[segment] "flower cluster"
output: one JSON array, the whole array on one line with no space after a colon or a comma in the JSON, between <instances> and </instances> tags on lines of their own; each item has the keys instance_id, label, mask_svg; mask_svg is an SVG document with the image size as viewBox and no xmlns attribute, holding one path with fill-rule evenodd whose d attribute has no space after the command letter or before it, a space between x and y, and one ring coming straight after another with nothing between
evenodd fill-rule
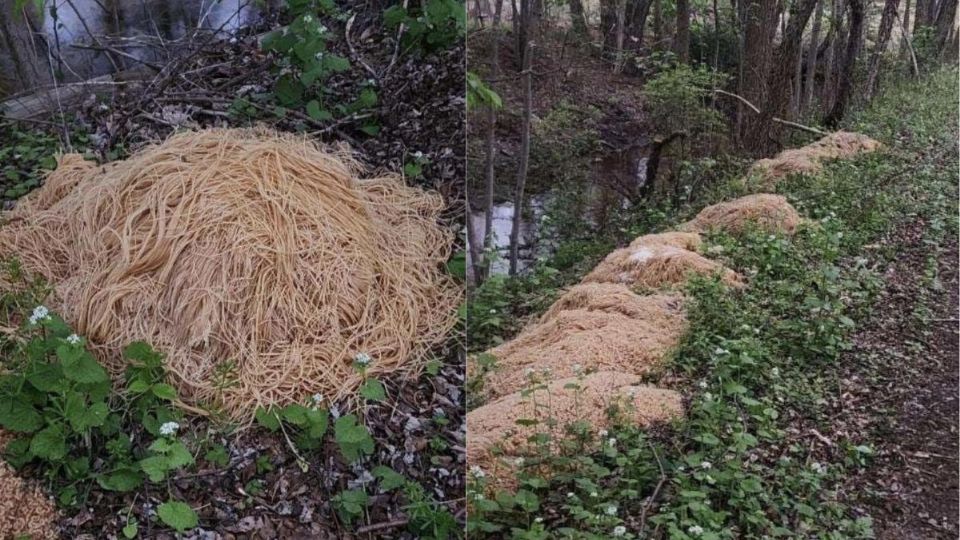
<instances>
[{"instance_id":1,"label":"flower cluster","mask_svg":"<svg viewBox=\"0 0 960 540\"><path fill-rule=\"evenodd\" d=\"M165 436L171 436L175 435L180 426L177 422L170 421L164 423L159 427L159 431L160 435Z\"/></svg>"},{"instance_id":2,"label":"flower cluster","mask_svg":"<svg viewBox=\"0 0 960 540\"><path fill-rule=\"evenodd\" d=\"M48 308L42 305L38 305L40 306L35 307L29 319L29 323L32 325L36 325L41 321L49 320L50 318L49 312Z\"/></svg>"}]
</instances>

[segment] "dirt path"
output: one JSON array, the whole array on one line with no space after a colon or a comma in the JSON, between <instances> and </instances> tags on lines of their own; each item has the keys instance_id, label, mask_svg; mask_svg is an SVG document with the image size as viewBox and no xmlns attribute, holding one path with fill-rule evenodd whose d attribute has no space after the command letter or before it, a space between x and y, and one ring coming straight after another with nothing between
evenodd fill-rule
<instances>
[{"instance_id":1,"label":"dirt path","mask_svg":"<svg viewBox=\"0 0 960 540\"><path fill-rule=\"evenodd\" d=\"M856 508L873 517L877 539L958 539L958 392L958 252L955 238L943 247L936 260L939 286L924 277L932 247L924 242L923 232L927 224L920 219L898 230L886 243L896 247L897 258L884 275L885 291L871 317L855 337L841 389L842 420L836 432L856 441L864 437L875 442L875 457L864 473L851 479L841 492ZM916 311L926 293L928 311Z\"/></svg>"}]
</instances>

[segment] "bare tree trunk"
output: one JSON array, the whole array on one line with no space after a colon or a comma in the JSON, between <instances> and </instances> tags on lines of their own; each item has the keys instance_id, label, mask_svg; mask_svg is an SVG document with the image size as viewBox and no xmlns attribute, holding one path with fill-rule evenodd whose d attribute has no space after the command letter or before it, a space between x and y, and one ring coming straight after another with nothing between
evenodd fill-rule
<instances>
[{"instance_id":1,"label":"bare tree trunk","mask_svg":"<svg viewBox=\"0 0 960 540\"><path fill-rule=\"evenodd\" d=\"M659 48L663 38L662 17L662 0L653 0L653 13L654 17L653 24L655 48Z\"/></svg>"},{"instance_id":2,"label":"bare tree trunk","mask_svg":"<svg viewBox=\"0 0 960 540\"><path fill-rule=\"evenodd\" d=\"M919 31L922 26L926 24L927 10L932 0L916 0L916 7L913 25L911 35L915 35Z\"/></svg>"},{"instance_id":3,"label":"bare tree trunk","mask_svg":"<svg viewBox=\"0 0 960 540\"><path fill-rule=\"evenodd\" d=\"M623 67L624 55L624 39L626 8L626 0L617 0L616 9L615 52L613 73L620 73Z\"/></svg>"},{"instance_id":4,"label":"bare tree trunk","mask_svg":"<svg viewBox=\"0 0 960 540\"><path fill-rule=\"evenodd\" d=\"M770 70L773 36L776 31L778 17L776 0L745 0L744 38L744 72L740 82L739 95L754 104L762 104L766 102L768 77ZM758 115L748 115L743 117L739 138L748 149L756 150L766 144L766 132L759 123Z\"/></svg>"},{"instance_id":5,"label":"bare tree trunk","mask_svg":"<svg viewBox=\"0 0 960 540\"><path fill-rule=\"evenodd\" d=\"M791 5L788 25L784 32L783 38L777 50L776 59L772 64L769 76L768 99L763 102L757 128L759 132L755 134L755 141L761 145L755 148L766 149L770 146L768 142L770 130L774 124L773 119L782 115L787 108L790 100L791 78L795 71L794 63L801 50L803 32L818 0L797 0Z\"/></svg>"},{"instance_id":6,"label":"bare tree trunk","mask_svg":"<svg viewBox=\"0 0 960 540\"><path fill-rule=\"evenodd\" d=\"M885 0L884 8L882 14L877 37L875 48L870 57L867 81L865 91L865 97L868 101L875 93L877 86L877 82L881 60L889 40L899 5L899 0Z\"/></svg>"},{"instance_id":7,"label":"bare tree trunk","mask_svg":"<svg viewBox=\"0 0 960 540\"><path fill-rule=\"evenodd\" d=\"M847 106L852 95L855 69L858 58L864 22L865 9L863 0L848 0L848 4L850 19L850 25L847 46L838 80L837 96L832 109L824 120L827 126L836 127L845 115Z\"/></svg>"},{"instance_id":8,"label":"bare tree trunk","mask_svg":"<svg viewBox=\"0 0 960 540\"><path fill-rule=\"evenodd\" d=\"M812 104L813 92L815 84L820 36L825 0L819 0L817 4L811 35L811 40L808 52L806 76L803 97L800 109L801 113L809 110Z\"/></svg>"},{"instance_id":9,"label":"bare tree trunk","mask_svg":"<svg viewBox=\"0 0 960 540\"><path fill-rule=\"evenodd\" d=\"M955 30L957 10L958 4L957 0L943 0L935 22L938 56L945 56L954 57L958 53L954 48L950 47L953 41L952 36Z\"/></svg>"},{"instance_id":10,"label":"bare tree trunk","mask_svg":"<svg viewBox=\"0 0 960 540\"><path fill-rule=\"evenodd\" d=\"M690 35L690 11L689 0L676 0L676 30L673 49L681 63L689 63Z\"/></svg>"},{"instance_id":11,"label":"bare tree trunk","mask_svg":"<svg viewBox=\"0 0 960 540\"><path fill-rule=\"evenodd\" d=\"M16 80L16 86L20 89L30 89L46 83L51 80L47 63L44 46L33 39L33 29L38 27L35 15L32 11L33 2L28 2L18 8L15 0L0 0L0 42L7 51L11 59L13 71L10 78Z\"/></svg>"},{"instance_id":12,"label":"bare tree trunk","mask_svg":"<svg viewBox=\"0 0 960 540\"><path fill-rule=\"evenodd\" d=\"M900 50L900 55L905 57L908 53L908 45L912 39L912 35L909 33L911 17L911 0L906 0L903 16L901 18L901 23L903 31Z\"/></svg>"},{"instance_id":13,"label":"bare tree trunk","mask_svg":"<svg viewBox=\"0 0 960 540\"><path fill-rule=\"evenodd\" d=\"M526 44L523 60L524 96L520 163L516 183L514 202L514 210L510 238L510 250L509 275L516 275L518 267L520 232L524 202L524 194L527 177L529 162L532 110L532 56L534 45L533 41Z\"/></svg>"},{"instance_id":14,"label":"bare tree trunk","mask_svg":"<svg viewBox=\"0 0 960 540\"><path fill-rule=\"evenodd\" d=\"M578 35L583 36L587 35L587 29L585 15L582 0L569 0L569 11L574 32Z\"/></svg>"},{"instance_id":15,"label":"bare tree trunk","mask_svg":"<svg viewBox=\"0 0 960 540\"><path fill-rule=\"evenodd\" d=\"M484 216L482 267L479 274L475 273L479 282L489 276L490 262L490 256L494 248L493 228L492 224L496 173L496 133L497 111L491 104L487 109L487 129L485 145L486 149ZM500 28L503 0L495 0L495 9L491 26L492 34L491 61L491 80L496 81L500 78L499 48Z\"/></svg>"}]
</instances>

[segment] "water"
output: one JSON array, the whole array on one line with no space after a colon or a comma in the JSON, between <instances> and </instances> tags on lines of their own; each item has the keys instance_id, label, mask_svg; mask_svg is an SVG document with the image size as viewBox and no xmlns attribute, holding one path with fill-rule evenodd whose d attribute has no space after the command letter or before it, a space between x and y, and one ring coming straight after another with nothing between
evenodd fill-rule
<instances>
[{"instance_id":1,"label":"water","mask_svg":"<svg viewBox=\"0 0 960 540\"><path fill-rule=\"evenodd\" d=\"M544 244L540 242L542 219L551 196L547 194L532 195L528 200L528 212L521 217L519 237L521 246L518 259L518 270L522 271L527 268L540 256L548 254L544 252ZM493 246L497 256L490 268L491 275L506 275L509 271L509 259L510 237L515 210L512 201L494 205L492 212ZM471 212L469 224L477 234L477 238L482 238L485 218L483 211Z\"/></svg>"},{"instance_id":2,"label":"water","mask_svg":"<svg viewBox=\"0 0 960 540\"><path fill-rule=\"evenodd\" d=\"M113 42L130 44L134 40L166 41L179 39L199 29L221 31L225 37L240 29L261 22L264 11L277 2L245 0L53 0L47 4L44 14L32 23L41 21L47 44L64 82L83 80L111 73L114 67L106 53L76 48L72 45L92 45L94 41L90 34L98 37L111 36ZM7 73L33 72L35 77L12 77L4 82L8 94L49 82L50 70L44 48L44 40L37 40L32 44L22 36L27 24L20 18L16 18L6 28L0 23L0 38L5 32L21 39L0 40L0 67ZM136 59L150 61L156 59L155 48L142 46L126 46L121 49ZM137 60L115 56L115 61L123 68L139 67ZM10 42L19 50L9 50Z\"/></svg>"},{"instance_id":3,"label":"water","mask_svg":"<svg viewBox=\"0 0 960 540\"><path fill-rule=\"evenodd\" d=\"M555 244L545 237L542 225L549 204L557 199L550 193L532 195L528 200L529 210L520 218L520 248L518 260L518 271L522 272L533 264L539 258L552 255ZM514 205L511 201L494 205L492 213L493 246L498 256L491 266L490 271L491 275L506 275L509 271L509 258L510 236L514 214ZM595 226L605 212L599 206L610 204L611 194L609 188L595 180L586 186L583 217L585 226ZM638 156L628 163L621 164L625 169L624 173L634 182L637 189L641 188L646 181L648 159L646 155ZM469 223L478 238L482 238L485 214L481 211L471 212ZM624 210L630 207L630 202L626 197L614 196L620 209ZM468 252L468 269L471 267Z\"/></svg>"}]
</instances>

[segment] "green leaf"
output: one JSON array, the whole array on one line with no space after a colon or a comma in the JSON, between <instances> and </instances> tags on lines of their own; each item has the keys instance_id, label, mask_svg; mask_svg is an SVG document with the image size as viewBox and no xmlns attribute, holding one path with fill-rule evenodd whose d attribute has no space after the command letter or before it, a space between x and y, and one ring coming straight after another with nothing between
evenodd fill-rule
<instances>
[{"instance_id":1,"label":"green leaf","mask_svg":"<svg viewBox=\"0 0 960 540\"><path fill-rule=\"evenodd\" d=\"M61 365L54 363L35 363L32 367L31 372L27 375L27 379L30 384L37 389L43 392L54 392L60 390L64 378L64 374Z\"/></svg>"},{"instance_id":2,"label":"green leaf","mask_svg":"<svg viewBox=\"0 0 960 540\"><path fill-rule=\"evenodd\" d=\"M164 480L169 469L167 459L165 456L159 455L154 455L140 460L139 464L142 471L147 474L150 481L156 483L162 482Z\"/></svg>"},{"instance_id":3,"label":"green leaf","mask_svg":"<svg viewBox=\"0 0 960 540\"><path fill-rule=\"evenodd\" d=\"M4 398L0 398L0 425L9 430L16 432L31 433L41 428L43 424L43 420L40 414L29 404L14 397L8 397Z\"/></svg>"},{"instance_id":4,"label":"green leaf","mask_svg":"<svg viewBox=\"0 0 960 540\"><path fill-rule=\"evenodd\" d=\"M312 100L306 104L306 112L311 118L317 121L327 121L332 119L332 115L330 112L323 109L318 100Z\"/></svg>"},{"instance_id":5,"label":"green leaf","mask_svg":"<svg viewBox=\"0 0 960 540\"><path fill-rule=\"evenodd\" d=\"M151 387L150 383L142 379L137 378L131 381L127 389L131 393L140 394L148 391Z\"/></svg>"},{"instance_id":6,"label":"green leaf","mask_svg":"<svg viewBox=\"0 0 960 540\"><path fill-rule=\"evenodd\" d=\"M31 453L40 458L50 461L58 461L65 457L67 453L66 438L61 427L54 425L46 428L35 434L30 444L30 449Z\"/></svg>"},{"instance_id":7,"label":"green leaf","mask_svg":"<svg viewBox=\"0 0 960 540\"><path fill-rule=\"evenodd\" d=\"M315 410L311 409L307 411L306 416L308 422L307 435L311 438L317 440L321 439L325 434L328 428L328 422L329 414L327 410L323 409L319 409Z\"/></svg>"},{"instance_id":8,"label":"green leaf","mask_svg":"<svg viewBox=\"0 0 960 540\"><path fill-rule=\"evenodd\" d=\"M391 468L386 466L381 465L376 467L372 471L373 475L380 479L380 486L383 491L389 491L403 486L406 482L406 478L402 475Z\"/></svg>"},{"instance_id":9,"label":"green leaf","mask_svg":"<svg viewBox=\"0 0 960 540\"><path fill-rule=\"evenodd\" d=\"M204 459L208 462L219 467L224 467L229 464L229 455L226 448L222 445L216 444L209 450L204 454Z\"/></svg>"},{"instance_id":10,"label":"green leaf","mask_svg":"<svg viewBox=\"0 0 960 540\"><path fill-rule=\"evenodd\" d=\"M368 135L372 136L376 136L380 130L380 126L375 124L369 124L359 128L362 132Z\"/></svg>"},{"instance_id":11,"label":"green leaf","mask_svg":"<svg viewBox=\"0 0 960 540\"><path fill-rule=\"evenodd\" d=\"M124 467L115 470L110 473L98 476L97 480L99 485L105 489L112 491L127 492L137 488L142 485L144 480L142 474L136 470L128 467Z\"/></svg>"},{"instance_id":12,"label":"green leaf","mask_svg":"<svg viewBox=\"0 0 960 540\"><path fill-rule=\"evenodd\" d=\"M77 362L75 365L65 370L65 376L70 379L80 383L95 383L110 380L106 371L89 353L85 353Z\"/></svg>"},{"instance_id":13,"label":"green leaf","mask_svg":"<svg viewBox=\"0 0 960 540\"><path fill-rule=\"evenodd\" d=\"M349 70L351 65L348 59L335 54L325 54L322 59L322 63L323 67L332 72L343 72Z\"/></svg>"},{"instance_id":14,"label":"green leaf","mask_svg":"<svg viewBox=\"0 0 960 540\"><path fill-rule=\"evenodd\" d=\"M198 516L190 506L183 502L170 500L162 504L157 507L157 513L163 523L180 532L196 527L198 523Z\"/></svg>"},{"instance_id":15,"label":"green leaf","mask_svg":"<svg viewBox=\"0 0 960 540\"><path fill-rule=\"evenodd\" d=\"M152 385L151 389L153 394L157 397L164 400L173 401L177 399L177 392L171 385L163 383L159 383Z\"/></svg>"},{"instance_id":16,"label":"green leaf","mask_svg":"<svg viewBox=\"0 0 960 540\"><path fill-rule=\"evenodd\" d=\"M307 419L306 414L308 410L306 407L298 404L291 404L284 407L281 411L281 415L282 419L291 424L300 427L307 425Z\"/></svg>"},{"instance_id":17,"label":"green leaf","mask_svg":"<svg viewBox=\"0 0 960 540\"><path fill-rule=\"evenodd\" d=\"M122 532L125 538L129 540L136 538L138 531L138 526L136 522L130 522L125 526L123 527Z\"/></svg>"},{"instance_id":18,"label":"green leaf","mask_svg":"<svg viewBox=\"0 0 960 540\"><path fill-rule=\"evenodd\" d=\"M305 89L302 83L288 75L284 75L278 79L275 89L275 93L280 103L286 106L297 106L301 104Z\"/></svg>"},{"instance_id":19,"label":"green leaf","mask_svg":"<svg viewBox=\"0 0 960 540\"><path fill-rule=\"evenodd\" d=\"M341 417L335 422L335 439L343 455L348 461L353 462L357 460L364 455L371 454L374 450L374 441L370 436L365 426L358 424L356 416L352 414Z\"/></svg>"},{"instance_id":20,"label":"green leaf","mask_svg":"<svg viewBox=\"0 0 960 540\"><path fill-rule=\"evenodd\" d=\"M384 386L378 379L373 378L366 380L359 390L361 396L370 401L382 401L386 399L386 391Z\"/></svg>"},{"instance_id":21,"label":"green leaf","mask_svg":"<svg viewBox=\"0 0 960 540\"><path fill-rule=\"evenodd\" d=\"M447 269L450 274L461 280L466 280L466 254L464 250L458 250L447 263Z\"/></svg>"},{"instance_id":22,"label":"green leaf","mask_svg":"<svg viewBox=\"0 0 960 540\"><path fill-rule=\"evenodd\" d=\"M276 413L273 408L267 409L259 406L255 412L255 418L259 424L271 431L276 433L280 428L280 421Z\"/></svg>"}]
</instances>

